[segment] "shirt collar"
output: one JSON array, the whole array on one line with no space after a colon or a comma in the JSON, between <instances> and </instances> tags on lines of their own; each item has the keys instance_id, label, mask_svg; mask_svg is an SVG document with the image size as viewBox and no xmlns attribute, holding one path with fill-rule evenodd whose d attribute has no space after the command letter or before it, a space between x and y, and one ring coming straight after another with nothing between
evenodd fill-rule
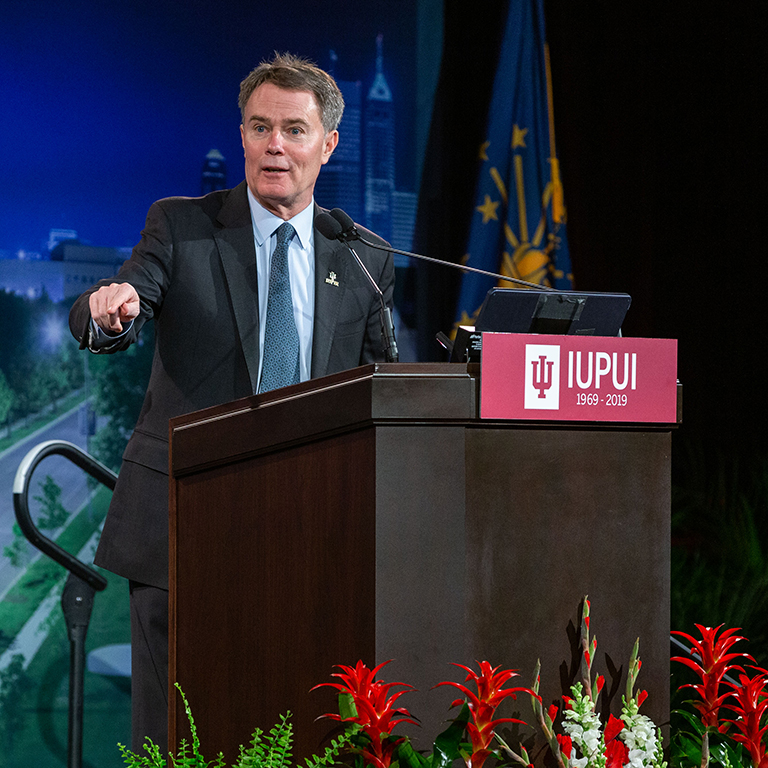
<instances>
[{"instance_id":1,"label":"shirt collar","mask_svg":"<svg viewBox=\"0 0 768 768\"><path fill-rule=\"evenodd\" d=\"M247 192L257 246L261 247L266 240L271 236L284 221L263 207L248 188ZM288 221L293 225L302 248L309 248L313 240L314 202L314 197L310 204L303 210Z\"/></svg>"}]
</instances>

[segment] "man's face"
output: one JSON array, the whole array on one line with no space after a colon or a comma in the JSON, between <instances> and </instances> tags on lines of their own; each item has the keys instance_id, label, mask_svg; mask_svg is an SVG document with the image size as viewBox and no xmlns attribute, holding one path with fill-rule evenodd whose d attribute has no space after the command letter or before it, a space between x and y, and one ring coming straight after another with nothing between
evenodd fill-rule
<instances>
[{"instance_id":1,"label":"man's face","mask_svg":"<svg viewBox=\"0 0 768 768\"><path fill-rule=\"evenodd\" d=\"M245 157L245 177L251 192L264 207L285 220L291 218L309 205L321 166L327 162L338 141L338 131L326 134L322 125L317 101L311 92L286 90L267 82L256 89L247 101L241 133Z\"/></svg>"}]
</instances>

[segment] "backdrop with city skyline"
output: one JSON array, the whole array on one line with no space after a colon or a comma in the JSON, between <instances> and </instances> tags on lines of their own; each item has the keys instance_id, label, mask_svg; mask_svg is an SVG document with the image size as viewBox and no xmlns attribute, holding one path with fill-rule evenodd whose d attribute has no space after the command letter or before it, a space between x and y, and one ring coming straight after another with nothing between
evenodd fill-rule
<instances>
[{"instance_id":1,"label":"backdrop with city skyline","mask_svg":"<svg viewBox=\"0 0 768 768\"><path fill-rule=\"evenodd\" d=\"M338 151L324 170L315 195L321 205L342 207L401 247L409 248L416 214L417 152L414 142L416 5L399 0L360 15L355 3L343 1L321 14L308 1L292 5L289 17L250 3L156 3L24 2L13 0L4 7L0 54L6 119L0 121L0 144L7 148L0 169L0 642L0 766L66 765L67 671L68 645L58 598L63 582L61 568L36 555L15 527L10 489L15 471L28 449L47 439L68 440L115 468L138 411L151 354L151 333L128 354L103 358L78 353L65 322L71 300L97 280L114 274L138 239L152 201L170 195L193 195L239 183L244 177L237 102L240 80L275 49L306 56L335 74L347 102ZM130 741L127 586L111 575L106 594L97 594L88 637L84 765L118 765L117 741ZM109 497L61 459L47 460L36 473L30 494L33 516L53 540L90 561Z\"/></svg>"},{"instance_id":2,"label":"backdrop with city skyline","mask_svg":"<svg viewBox=\"0 0 768 768\"><path fill-rule=\"evenodd\" d=\"M225 12L211 3L174 4L143 1L124 4L79 2L30 4L13 0L4 9L4 23L0 33L0 69L13 75L4 82L5 113L14 119L0 121L0 143L5 148L0 213L0 250L7 257L20 251L43 252L51 229L76 230L81 241L95 246L128 247L136 243L150 202L168 195L199 195L202 165L209 150L217 148L226 159L230 186L243 179L237 98L239 82L257 63L277 50L305 55L334 72L340 81L360 84L360 95L364 100L376 76L377 36L382 35L385 73L396 117L397 188L412 192L417 190L413 128L416 118L412 72L415 68L416 5L399 0L360 16L353 2L335 2L332 13L318 14L309 3L292 7L290 22L249 3L229 3Z\"/></svg>"}]
</instances>

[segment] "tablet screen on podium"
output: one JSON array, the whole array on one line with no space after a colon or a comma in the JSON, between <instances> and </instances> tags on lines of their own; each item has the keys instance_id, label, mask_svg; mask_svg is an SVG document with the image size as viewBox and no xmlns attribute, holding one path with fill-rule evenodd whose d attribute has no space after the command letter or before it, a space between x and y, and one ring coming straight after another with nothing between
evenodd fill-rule
<instances>
[{"instance_id":1,"label":"tablet screen on podium","mask_svg":"<svg viewBox=\"0 0 768 768\"><path fill-rule=\"evenodd\" d=\"M459 326L450 356L451 362L480 361L481 337L482 332L570 335L619 336L622 324L631 303L631 297L625 293L610 293L524 289L492 288L488 292L480 309L474 326Z\"/></svg>"},{"instance_id":2,"label":"tablet screen on podium","mask_svg":"<svg viewBox=\"0 0 768 768\"><path fill-rule=\"evenodd\" d=\"M611 336L619 335L623 321L631 302L631 297L624 293L608 293L522 289L492 288L488 293L479 311L475 326L475 332L492 332Z\"/></svg>"}]
</instances>

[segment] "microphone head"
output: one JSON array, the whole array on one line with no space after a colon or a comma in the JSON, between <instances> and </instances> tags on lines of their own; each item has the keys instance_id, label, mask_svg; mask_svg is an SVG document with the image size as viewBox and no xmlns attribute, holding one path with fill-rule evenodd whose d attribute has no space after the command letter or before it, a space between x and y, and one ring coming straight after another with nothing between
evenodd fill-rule
<instances>
[{"instance_id":1,"label":"microphone head","mask_svg":"<svg viewBox=\"0 0 768 768\"><path fill-rule=\"evenodd\" d=\"M359 236L353 220L346 212L339 208L335 208L331 210L330 214L338 223L341 227L343 232L346 237L358 238Z\"/></svg>"},{"instance_id":2,"label":"microphone head","mask_svg":"<svg viewBox=\"0 0 768 768\"><path fill-rule=\"evenodd\" d=\"M314 218L314 226L324 237L330 240L337 239L343 240L343 232L341 224L333 217L329 213L321 212Z\"/></svg>"}]
</instances>

